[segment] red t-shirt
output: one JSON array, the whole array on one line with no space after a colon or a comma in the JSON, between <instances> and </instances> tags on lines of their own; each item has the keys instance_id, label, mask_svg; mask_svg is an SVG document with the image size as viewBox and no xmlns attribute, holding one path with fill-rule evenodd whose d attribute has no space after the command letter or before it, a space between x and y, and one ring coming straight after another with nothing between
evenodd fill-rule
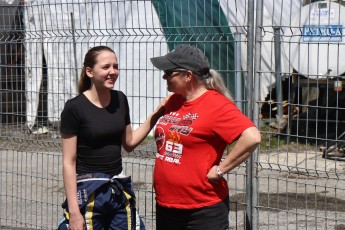
<instances>
[{"instance_id":1,"label":"red t-shirt","mask_svg":"<svg viewBox=\"0 0 345 230\"><path fill-rule=\"evenodd\" d=\"M226 180L222 180L217 184L208 182L207 174L213 165L218 165L221 159L227 145L235 141L244 130L255 125L243 114L242 114L232 102L214 90L209 90L201 96L193 101L185 102L179 94L172 95L166 105L165 115L159 121L155 130L155 138L157 146L157 151L154 172L154 186L156 194L156 200L158 204L164 207L186 209L198 208L212 205L221 202L228 194L228 188Z\"/></svg>"}]
</instances>

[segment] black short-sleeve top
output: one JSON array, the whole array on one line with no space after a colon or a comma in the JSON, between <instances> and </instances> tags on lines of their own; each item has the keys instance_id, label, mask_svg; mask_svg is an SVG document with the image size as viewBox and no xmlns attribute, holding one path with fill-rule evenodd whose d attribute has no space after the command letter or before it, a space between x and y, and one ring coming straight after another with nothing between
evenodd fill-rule
<instances>
[{"instance_id":1,"label":"black short-sleeve top","mask_svg":"<svg viewBox=\"0 0 345 230\"><path fill-rule=\"evenodd\" d=\"M112 176L119 174L122 170L121 148L122 138L126 126L130 124L130 119L128 101L126 95L120 91L111 90L111 100L108 106L104 108L100 108L91 103L83 93L67 101L61 115L61 133L66 134L77 135L77 163L76 170L77 174L100 172L108 174Z\"/></svg>"}]
</instances>

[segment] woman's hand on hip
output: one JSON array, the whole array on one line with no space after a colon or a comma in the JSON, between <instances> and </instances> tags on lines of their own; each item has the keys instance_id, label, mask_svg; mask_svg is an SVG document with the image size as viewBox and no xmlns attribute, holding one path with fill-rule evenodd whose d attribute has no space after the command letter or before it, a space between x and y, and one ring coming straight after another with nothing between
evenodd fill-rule
<instances>
[{"instance_id":1,"label":"woman's hand on hip","mask_svg":"<svg viewBox=\"0 0 345 230\"><path fill-rule=\"evenodd\" d=\"M217 172L217 167L220 167L217 165L213 165L215 166L212 166L207 175L207 179L212 183L219 183L219 180L223 178L223 176L219 175Z\"/></svg>"}]
</instances>

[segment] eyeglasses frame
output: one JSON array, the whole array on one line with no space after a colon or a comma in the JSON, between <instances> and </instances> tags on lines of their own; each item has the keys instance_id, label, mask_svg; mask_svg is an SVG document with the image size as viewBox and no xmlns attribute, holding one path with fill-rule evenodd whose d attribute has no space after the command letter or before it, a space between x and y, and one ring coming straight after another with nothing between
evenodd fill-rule
<instances>
[{"instance_id":1,"label":"eyeglasses frame","mask_svg":"<svg viewBox=\"0 0 345 230\"><path fill-rule=\"evenodd\" d=\"M170 77L172 77L174 74L175 73L185 72L189 70L186 69L178 68L174 69L164 71L164 75Z\"/></svg>"}]
</instances>

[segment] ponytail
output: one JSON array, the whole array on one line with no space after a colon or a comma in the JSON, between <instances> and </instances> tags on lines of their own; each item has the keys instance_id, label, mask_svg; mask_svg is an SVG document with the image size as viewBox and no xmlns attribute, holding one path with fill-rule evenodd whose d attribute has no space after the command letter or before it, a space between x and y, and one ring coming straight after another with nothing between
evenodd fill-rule
<instances>
[{"instance_id":1,"label":"ponytail","mask_svg":"<svg viewBox=\"0 0 345 230\"><path fill-rule=\"evenodd\" d=\"M225 84L223 79L219 72L213 69L210 69L209 73L203 76L204 81L207 89L212 90L214 90L218 92L230 100L233 101L233 99Z\"/></svg>"},{"instance_id":2,"label":"ponytail","mask_svg":"<svg viewBox=\"0 0 345 230\"><path fill-rule=\"evenodd\" d=\"M78 93L80 94L89 89L90 89L91 85L91 80L86 74L86 67L84 66L81 71L80 77L78 85Z\"/></svg>"}]
</instances>

